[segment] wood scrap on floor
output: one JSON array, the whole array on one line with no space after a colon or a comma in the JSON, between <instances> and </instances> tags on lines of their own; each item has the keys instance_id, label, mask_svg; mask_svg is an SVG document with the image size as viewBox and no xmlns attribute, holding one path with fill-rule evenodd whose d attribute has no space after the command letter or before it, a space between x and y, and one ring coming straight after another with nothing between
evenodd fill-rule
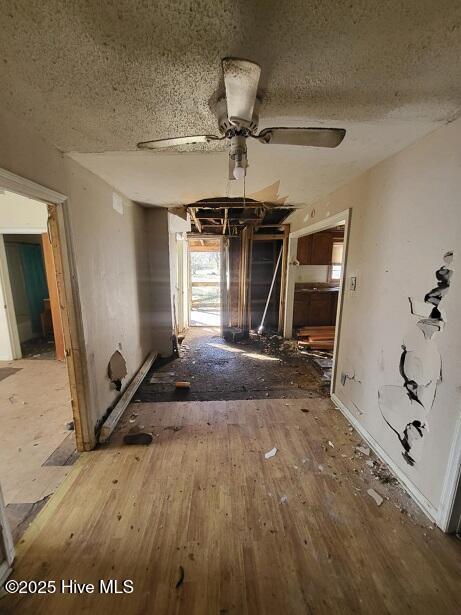
<instances>
[{"instance_id":1,"label":"wood scrap on floor","mask_svg":"<svg viewBox=\"0 0 461 615\"><path fill-rule=\"evenodd\" d=\"M297 330L298 346L299 350L333 350L335 334L335 326L321 326L317 327L305 326Z\"/></svg>"}]
</instances>

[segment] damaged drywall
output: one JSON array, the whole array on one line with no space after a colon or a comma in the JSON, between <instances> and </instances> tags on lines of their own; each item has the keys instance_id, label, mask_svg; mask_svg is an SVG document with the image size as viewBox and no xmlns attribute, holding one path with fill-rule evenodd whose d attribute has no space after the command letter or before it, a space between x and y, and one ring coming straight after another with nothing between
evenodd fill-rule
<instances>
[{"instance_id":1,"label":"damaged drywall","mask_svg":"<svg viewBox=\"0 0 461 615\"><path fill-rule=\"evenodd\" d=\"M340 375L340 382L343 388L347 388L347 393L349 397L349 400L353 407L353 410L360 416L364 414L363 409L355 402L361 398L363 392L362 387L362 381L356 377L355 369L351 372L353 373L349 373L342 371Z\"/></svg>"},{"instance_id":2,"label":"damaged drywall","mask_svg":"<svg viewBox=\"0 0 461 615\"><path fill-rule=\"evenodd\" d=\"M442 331L446 322L446 317L439 305L448 292L453 271L450 266L453 260L453 251L448 251L443 258L444 263L435 273L437 285L426 294L423 301L409 297L411 314L419 318L416 325L422 334L411 340L412 346L409 351L407 343L402 344L398 370L403 381L403 385L383 385L378 392L378 402L381 413L386 423L396 435L403 449L403 457L408 464L412 466L421 458L422 441L429 428L428 415L434 404L438 386L442 381L442 360L434 338L435 334Z\"/></svg>"},{"instance_id":3,"label":"damaged drywall","mask_svg":"<svg viewBox=\"0 0 461 615\"><path fill-rule=\"evenodd\" d=\"M108 376L112 384L118 392L122 387L122 382L123 378L127 375L127 370L126 363L125 359L119 350L116 350L112 355L109 361L108 366Z\"/></svg>"},{"instance_id":4,"label":"damaged drywall","mask_svg":"<svg viewBox=\"0 0 461 615\"><path fill-rule=\"evenodd\" d=\"M441 301L447 294L450 286L450 280L454 271L447 266L452 264L453 256L453 252L450 251L444 254L444 264L436 272L437 286L431 289L424 297L424 302L419 301L411 297L409 298L412 314L421 317L417 324L423 333L426 339L431 339L434 334L442 330L445 323L444 313L439 310L439 305Z\"/></svg>"}]
</instances>

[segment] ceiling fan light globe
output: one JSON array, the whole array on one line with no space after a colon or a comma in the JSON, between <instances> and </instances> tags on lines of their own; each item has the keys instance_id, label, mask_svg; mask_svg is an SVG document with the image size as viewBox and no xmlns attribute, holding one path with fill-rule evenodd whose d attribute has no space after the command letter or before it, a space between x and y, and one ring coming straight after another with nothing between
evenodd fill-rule
<instances>
[{"instance_id":1,"label":"ceiling fan light globe","mask_svg":"<svg viewBox=\"0 0 461 615\"><path fill-rule=\"evenodd\" d=\"M241 166L236 166L233 171L234 178L237 180L240 180L244 178L245 176L245 168Z\"/></svg>"}]
</instances>

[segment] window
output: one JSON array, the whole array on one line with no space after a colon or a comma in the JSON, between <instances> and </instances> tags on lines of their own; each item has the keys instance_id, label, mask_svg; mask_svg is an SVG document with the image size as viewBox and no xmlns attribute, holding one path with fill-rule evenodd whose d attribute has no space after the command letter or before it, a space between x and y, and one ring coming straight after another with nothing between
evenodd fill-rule
<instances>
[{"instance_id":1,"label":"window","mask_svg":"<svg viewBox=\"0 0 461 615\"><path fill-rule=\"evenodd\" d=\"M332 262L330 270L330 281L340 281L341 277L342 270L343 250L343 242L334 242L332 249Z\"/></svg>"}]
</instances>

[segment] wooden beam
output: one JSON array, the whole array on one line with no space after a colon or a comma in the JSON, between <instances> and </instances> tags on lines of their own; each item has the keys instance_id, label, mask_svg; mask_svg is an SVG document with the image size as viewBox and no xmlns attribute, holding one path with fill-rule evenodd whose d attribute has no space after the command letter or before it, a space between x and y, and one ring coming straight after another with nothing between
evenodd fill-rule
<instances>
[{"instance_id":1,"label":"wooden beam","mask_svg":"<svg viewBox=\"0 0 461 615\"><path fill-rule=\"evenodd\" d=\"M188 206L187 208L190 212L193 209L201 209L212 210L223 209L227 207L229 209L241 209L264 208L268 211L277 210L291 210L296 208L292 206L285 206L275 205L256 203L251 202L249 203L236 203L238 204L233 203L215 204L215 206L212 204L199 204L192 207Z\"/></svg>"},{"instance_id":2,"label":"wooden beam","mask_svg":"<svg viewBox=\"0 0 461 615\"><path fill-rule=\"evenodd\" d=\"M225 235L226 229L226 227L228 223L228 210L226 207L225 212L225 214L223 228L223 235Z\"/></svg>"},{"instance_id":3,"label":"wooden beam","mask_svg":"<svg viewBox=\"0 0 461 615\"><path fill-rule=\"evenodd\" d=\"M258 241L266 241L283 240L284 236L281 232L280 234L254 234L253 239L253 240Z\"/></svg>"},{"instance_id":4,"label":"wooden beam","mask_svg":"<svg viewBox=\"0 0 461 615\"><path fill-rule=\"evenodd\" d=\"M42 245L45 268L51 312L52 325L56 358L59 361L65 361L65 356L64 339L59 300L55 266L52 247L48 233L43 233L41 237L42 239Z\"/></svg>"},{"instance_id":5,"label":"wooden beam","mask_svg":"<svg viewBox=\"0 0 461 615\"><path fill-rule=\"evenodd\" d=\"M55 271L65 348L66 362L75 432L77 450L81 452L93 449L96 444L93 427L90 420L86 399L85 362L85 348L81 342L83 336L77 314L81 313L76 288L72 286L72 269L70 251L71 247L67 243L64 215L62 207L54 205L48 204L48 230L53 253Z\"/></svg>"},{"instance_id":6,"label":"wooden beam","mask_svg":"<svg viewBox=\"0 0 461 615\"><path fill-rule=\"evenodd\" d=\"M194 208L190 208L190 212L194 223L197 229L201 234L202 231L202 227L201 222L197 219L195 210Z\"/></svg>"},{"instance_id":7,"label":"wooden beam","mask_svg":"<svg viewBox=\"0 0 461 615\"><path fill-rule=\"evenodd\" d=\"M158 355L156 352L151 352L124 392L104 423L101 429L99 437L99 442L106 442L114 430L123 413L129 404L132 398Z\"/></svg>"}]
</instances>

